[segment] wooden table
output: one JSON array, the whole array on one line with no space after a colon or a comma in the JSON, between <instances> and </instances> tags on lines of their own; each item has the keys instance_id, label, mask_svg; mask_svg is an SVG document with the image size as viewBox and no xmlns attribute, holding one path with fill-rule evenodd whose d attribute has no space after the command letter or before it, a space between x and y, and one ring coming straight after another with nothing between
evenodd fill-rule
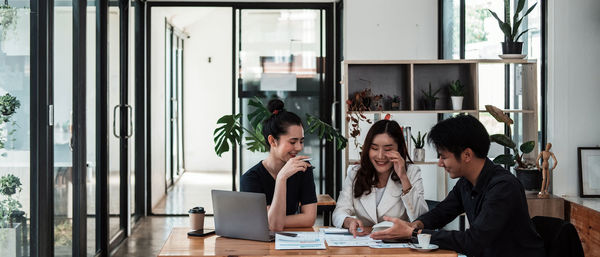
<instances>
[{"instance_id":1,"label":"wooden table","mask_svg":"<svg viewBox=\"0 0 600 257\"><path fill-rule=\"evenodd\" d=\"M330 226L332 222L331 221L331 217L332 213L335 209L336 205L336 201L330 196L327 194L321 194L317 196L317 214L322 213L323 215L323 225L326 226Z\"/></svg>"},{"instance_id":2,"label":"wooden table","mask_svg":"<svg viewBox=\"0 0 600 257\"><path fill-rule=\"evenodd\" d=\"M456 257L457 253L446 250L438 250L430 252L419 252L408 248L388 249L375 249L367 247L329 247L324 250L275 250L275 242L264 242L226 238L214 235L203 237L187 237L188 228L173 228L168 238L158 256L266 256L283 256L287 255L320 256L395 256L418 257L432 256L437 257L449 256ZM315 228L291 229L297 231L310 231L319 229Z\"/></svg>"}]
</instances>

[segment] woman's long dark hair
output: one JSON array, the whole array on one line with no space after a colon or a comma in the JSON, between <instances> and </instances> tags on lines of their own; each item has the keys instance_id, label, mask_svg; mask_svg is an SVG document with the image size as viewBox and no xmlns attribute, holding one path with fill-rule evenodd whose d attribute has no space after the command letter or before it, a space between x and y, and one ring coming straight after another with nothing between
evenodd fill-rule
<instances>
[{"instance_id":1,"label":"woman's long dark hair","mask_svg":"<svg viewBox=\"0 0 600 257\"><path fill-rule=\"evenodd\" d=\"M385 133L395 140L398 146L398 151L402 157L406 162L406 169L408 165L413 163L408 154L408 152L401 127L396 121L390 120L381 120L374 123L368 132L364 142L361 155L360 166L354 179L354 197L358 198L364 194L367 195L371 193L372 187L376 185L378 181L378 174L370 160L369 153L371 145L375 136ZM395 172L392 171L391 177L393 181L399 181L400 179Z\"/></svg>"}]
</instances>

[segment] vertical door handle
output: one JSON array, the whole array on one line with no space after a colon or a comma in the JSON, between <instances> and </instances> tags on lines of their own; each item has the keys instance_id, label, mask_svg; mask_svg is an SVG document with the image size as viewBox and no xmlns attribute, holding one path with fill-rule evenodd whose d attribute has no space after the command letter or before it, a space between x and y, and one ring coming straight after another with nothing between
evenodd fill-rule
<instances>
[{"instance_id":1,"label":"vertical door handle","mask_svg":"<svg viewBox=\"0 0 600 257\"><path fill-rule=\"evenodd\" d=\"M119 137L121 136L117 135L116 120L117 114L117 110L120 105L115 105L113 111L113 135L117 138L121 138Z\"/></svg>"},{"instance_id":2,"label":"vertical door handle","mask_svg":"<svg viewBox=\"0 0 600 257\"><path fill-rule=\"evenodd\" d=\"M128 131L128 133L125 138L131 138L133 134L133 126L132 115L133 109L132 111L132 106L131 106L127 104L125 106L128 110L130 125L127 131Z\"/></svg>"}]
</instances>

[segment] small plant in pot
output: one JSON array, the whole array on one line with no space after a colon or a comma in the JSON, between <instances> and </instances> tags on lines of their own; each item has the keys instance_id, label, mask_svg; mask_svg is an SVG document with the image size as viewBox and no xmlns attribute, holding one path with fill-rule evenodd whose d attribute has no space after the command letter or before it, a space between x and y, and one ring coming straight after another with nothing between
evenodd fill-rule
<instances>
[{"instance_id":1,"label":"small plant in pot","mask_svg":"<svg viewBox=\"0 0 600 257\"><path fill-rule=\"evenodd\" d=\"M461 110L462 108L464 97L464 86L465 85L461 84L460 80L455 80L457 81L452 81L449 87L449 91L451 96L452 108L454 110Z\"/></svg>"},{"instance_id":2,"label":"small plant in pot","mask_svg":"<svg viewBox=\"0 0 600 257\"><path fill-rule=\"evenodd\" d=\"M502 134L494 134L490 136L490 140L512 150L514 154L502 154L494 158L493 162L497 164L503 164L511 167L517 165L514 169L515 169L518 180L519 179L526 190L534 190L539 191L542 179L541 174L535 166L534 161L527 160L523 157L524 155L532 152L535 147L535 141L526 141L517 148L517 144L511 139L511 133L510 126L514 123L512 119L495 106L491 105L486 105L485 107L488 112L498 121L506 124L508 128L508 135Z\"/></svg>"},{"instance_id":3,"label":"small plant in pot","mask_svg":"<svg viewBox=\"0 0 600 257\"><path fill-rule=\"evenodd\" d=\"M537 2L527 10L523 16L519 17L519 13L524 9L525 3L528 1L523 0L519 0L511 23L509 12L510 8L510 0L505 0L504 3L505 14L504 21L501 20L496 13L489 9L488 10L497 21L501 30L504 33L506 41L502 43L503 54L522 54L522 46L523 42L518 42L519 38L530 29L527 29L519 33L519 28L524 18L534 9L537 4Z\"/></svg>"},{"instance_id":4,"label":"small plant in pot","mask_svg":"<svg viewBox=\"0 0 600 257\"><path fill-rule=\"evenodd\" d=\"M419 131L416 139L411 135L412 140L415 145L415 147L413 155L413 160L419 162L423 162L425 159L425 152L424 148L425 140L427 133L424 133L421 137L421 132Z\"/></svg>"},{"instance_id":5,"label":"small plant in pot","mask_svg":"<svg viewBox=\"0 0 600 257\"><path fill-rule=\"evenodd\" d=\"M22 190L20 179L12 174L10 174L0 177L0 193L4 198L0 201L0 256L21 256L20 249L21 251L21 237L22 224L17 221L24 222L24 212L19 209L22 208L21 203L12 196Z\"/></svg>"},{"instance_id":6,"label":"small plant in pot","mask_svg":"<svg viewBox=\"0 0 600 257\"><path fill-rule=\"evenodd\" d=\"M427 93L425 90L421 89L423 96L424 96L423 101L423 105L425 110L435 110L436 102L436 101L440 98L436 96L442 88L438 88L436 91L432 91L431 84L430 82L429 84L429 90Z\"/></svg>"}]
</instances>

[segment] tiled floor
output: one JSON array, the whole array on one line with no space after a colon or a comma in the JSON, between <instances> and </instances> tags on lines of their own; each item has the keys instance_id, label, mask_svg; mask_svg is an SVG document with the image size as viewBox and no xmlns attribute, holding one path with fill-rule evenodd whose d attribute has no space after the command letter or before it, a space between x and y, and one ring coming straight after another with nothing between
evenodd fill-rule
<instances>
[{"instance_id":1,"label":"tiled floor","mask_svg":"<svg viewBox=\"0 0 600 257\"><path fill-rule=\"evenodd\" d=\"M215 189L222 190L232 190L231 173L226 171L186 171L174 186L167 192L167 196L162 199L153 210L153 214L187 214L187 211L193 207L200 206L204 207L207 213L213 213L211 195L211 190Z\"/></svg>"}]
</instances>

